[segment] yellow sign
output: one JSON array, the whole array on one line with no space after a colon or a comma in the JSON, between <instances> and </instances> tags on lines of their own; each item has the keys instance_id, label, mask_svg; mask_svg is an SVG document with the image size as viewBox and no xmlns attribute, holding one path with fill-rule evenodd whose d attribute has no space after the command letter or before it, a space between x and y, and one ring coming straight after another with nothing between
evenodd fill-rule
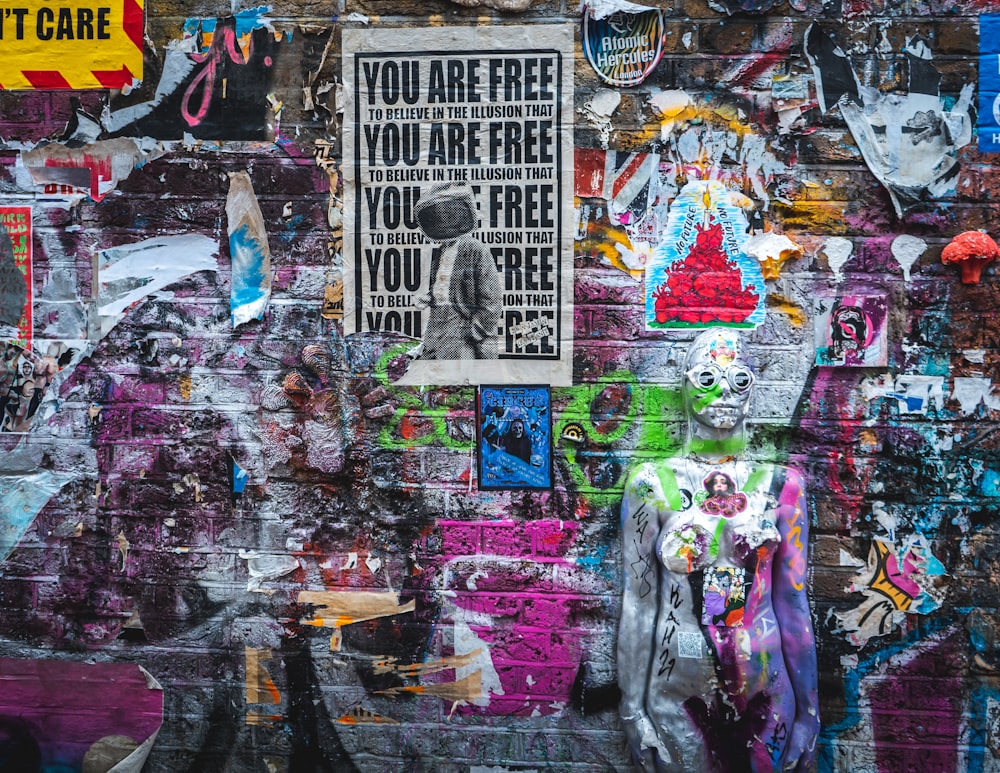
<instances>
[{"instance_id":1,"label":"yellow sign","mask_svg":"<svg viewBox=\"0 0 1000 773\"><path fill-rule=\"evenodd\" d=\"M36 0L19 7L8 6L0 9L0 90L123 88L142 78L144 21L142 0L65 0L61 2L40 2Z\"/></svg>"}]
</instances>

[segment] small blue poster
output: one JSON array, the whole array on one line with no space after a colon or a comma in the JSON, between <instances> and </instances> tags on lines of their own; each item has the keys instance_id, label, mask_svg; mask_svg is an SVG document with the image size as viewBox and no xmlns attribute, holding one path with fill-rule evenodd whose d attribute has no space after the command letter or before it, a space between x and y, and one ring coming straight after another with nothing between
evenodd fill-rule
<instances>
[{"instance_id":1,"label":"small blue poster","mask_svg":"<svg viewBox=\"0 0 1000 773\"><path fill-rule=\"evenodd\" d=\"M551 396L548 385L513 386L483 385L479 387L477 404L478 446L478 477L480 490L515 489L549 489L552 485Z\"/></svg>"},{"instance_id":2,"label":"small blue poster","mask_svg":"<svg viewBox=\"0 0 1000 773\"><path fill-rule=\"evenodd\" d=\"M984 14L979 16L979 65L978 148L979 152L1000 152L1000 14Z\"/></svg>"}]
</instances>

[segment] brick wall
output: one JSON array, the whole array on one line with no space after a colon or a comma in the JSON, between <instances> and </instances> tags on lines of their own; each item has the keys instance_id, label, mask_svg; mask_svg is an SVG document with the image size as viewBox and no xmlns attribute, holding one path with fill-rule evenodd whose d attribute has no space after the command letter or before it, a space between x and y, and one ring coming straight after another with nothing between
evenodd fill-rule
<instances>
[{"instance_id":1,"label":"brick wall","mask_svg":"<svg viewBox=\"0 0 1000 773\"><path fill-rule=\"evenodd\" d=\"M691 333L645 331L642 276L613 263L638 237L613 219L603 198L576 198L573 385L553 388L554 486L550 492L479 491L475 481L475 388L404 387L391 378L398 337L345 337L342 322L323 316L324 290L340 273L340 31L346 25L414 27L441 25L579 23L574 4L538 3L523 11L369 2L333 7L287 2L262 13L274 30L271 65L219 63L235 84L251 65L271 98L222 110L219 127L189 126L187 139L132 132L144 159L105 192L33 184L22 154L46 141L98 155L109 131L71 140L75 111L100 122L108 92L0 92L0 204L33 208L34 340L75 342L86 354L63 371L28 435L0 434L0 514L10 522L18 484L41 491L39 472L65 473L66 484L46 498L0 569L0 656L141 664L164 686L163 725L145 771L497 771L630 769L617 715L615 637L621 587L617 504L630 465L675 451L682 440L678 366ZM948 109L977 74L978 14L1000 10L992 2L794 2L757 14L726 15L697 0L665 4L666 54L645 83L621 92L605 138L586 106L605 88L576 46L576 150L656 152L659 229L684 178L716 178L753 201L768 228L792 237L805 251L768 282L766 320L750 334L760 378L750 445L756 455L798 465L807 475L812 522L810 589L821 667L820 771L988 771L1000 768L995 526L998 486L996 268L968 286L938 256L954 234L980 228L996 233L996 165L972 143L958 150L957 191L931 196L900 217L838 110L812 108L783 130L772 92L775 77L789 78L813 101L817 90L802 44L813 20L836 35L864 86L884 95L907 90L906 40L920 34L929 49ZM105 336L95 333L95 253L113 247L192 233L218 244L217 270L191 273L129 308ZM232 330L226 205L231 173L248 171L267 229L274 277L265 318ZM888 366L818 369L814 364L814 298L832 294L887 297ZM230 7L147 5L147 83L115 106L151 99L168 45L195 21L228 18ZM905 609L874 589L866 563L877 542L897 557L912 603ZM907 280L892 247L901 234L927 244ZM350 611L326 614L299 599L302 591L344 594ZM665 90L683 91L690 101L672 124L650 104ZM366 592L392 593L399 612L366 615ZM847 237L854 251L844 265L831 265L831 237ZM265 140L232 140L240 128L260 123ZM183 128L177 103L161 111L163 126ZM233 493L234 464L250 475L244 492Z\"/></svg>"}]
</instances>

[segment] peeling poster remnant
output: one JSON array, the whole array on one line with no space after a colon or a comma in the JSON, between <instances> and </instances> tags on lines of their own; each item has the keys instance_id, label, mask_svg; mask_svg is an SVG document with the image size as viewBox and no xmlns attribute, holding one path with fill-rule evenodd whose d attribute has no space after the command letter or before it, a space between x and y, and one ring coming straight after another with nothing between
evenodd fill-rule
<instances>
[{"instance_id":1,"label":"peeling poster remnant","mask_svg":"<svg viewBox=\"0 0 1000 773\"><path fill-rule=\"evenodd\" d=\"M270 297L272 280L270 258L266 227L248 172L237 172L229 174L230 184L226 207L232 268L231 294L230 303L233 329L254 319L262 319Z\"/></svg>"},{"instance_id":2,"label":"peeling poster remnant","mask_svg":"<svg viewBox=\"0 0 1000 773\"><path fill-rule=\"evenodd\" d=\"M157 237L136 243L105 249L98 253L98 328L91 337L96 340L107 334L121 319L126 309L135 303L192 273L204 270L217 270L218 244L208 237L198 234Z\"/></svg>"},{"instance_id":3,"label":"peeling poster remnant","mask_svg":"<svg viewBox=\"0 0 1000 773\"><path fill-rule=\"evenodd\" d=\"M344 121L344 334L388 332L421 342L409 351L397 384L530 383L570 384L572 379L573 184L573 30L569 25L489 26L472 28L344 29L345 116Z\"/></svg>"},{"instance_id":4,"label":"peeling poster remnant","mask_svg":"<svg viewBox=\"0 0 1000 773\"><path fill-rule=\"evenodd\" d=\"M657 175L660 157L656 154L578 148L575 152L575 194L581 196L605 198L611 217L619 223L628 224L636 223L645 218L656 195Z\"/></svg>"},{"instance_id":5,"label":"peeling poster remnant","mask_svg":"<svg viewBox=\"0 0 1000 773\"><path fill-rule=\"evenodd\" d=\"M78 351L61 342L47 342L44 356L8 341L4 349L2 362L0 366L0 433L23 433L28 432L49 387L59 372L72 362Z\"/></svg>"},{"instance_id":6,"label":"peeling poster remnant","mask_svg":"<svg viewBox=\"0 0 1000 773\"><path fill-rule=\"evenodd\" d=\"M398 594L390 592L366 591L301 591L296 598L299 604L313 605L317 608L314 616L302 622L307 625L333 629L330 646L331 651L340 651L342 637L341 627L358 622L412 612L415 610L415 601L411 600L405 603L400 604Z\"/></svg>"},{"instance_id":7,"label":"peeling poster remnant","mask_svg":"<svg viewBox=\"0 0 1000 773\"><path fill-rule=\"evenodd\" d=\"M262 710L251 710L249 704L266 704L268 708L281 704L282 697L265 664L273 658L270 648L255 648L247 646L244 651L245 661L245 698L247 705L245 721L247 725L269 727L282 719L282 714L269 712Z\"/></svg>"},{"instance_id":8,"label":"peeling poster remnant","mask_svg":"<svg viewBox=\"0 0 1000 773\"><path fill-rule=\"evenodd\" d=\"M974 84L965 84L956 103L948 110L939 94L940 74L933 65L929 48L920 38L910 38L903 49L908 67L908 93L900 94L862 88L848 56L820 26L813 24L806 32L805 52L814 70L819 101L824 112L839 107L869 169L888 190L898 217L930 198L935 199L953 192L960 167L957 157L958 151L972 140L973 110L971 103Z\"/></svg>"},{"instance_id":9,"label":"peeling poster remnant","mask_svg":"<svg viewBox=\"0 0 1000 773\"><path fill-rule=\"evenodd\" d=\"M45 186L46 192L51 186L68 187L87 195L95 201L100 201L136 168L151 159L149 155L130 139L115 139L91 143L81 147L71 147L57 143L46 144L21 153L19 161L28 171L35 185Z\"/></svg>"},{"instance_id":10,"label":"peeling poster remnant","mask_svg":"<svg viewBox=\"0 0 1000 773\"><path fill-rule=\"evenodd\" d=\"M656 7L634 12L617 11L605 16L587 6L583 13L582 47L586 58L600 78L611 85L627 87L639 84L654 70L664 53L665 30L662 11Z\"/></svg>"},{"instance_id":11,"label":"peeling poster remnant","mask_svg":"<svg viewBox=\"0 0 1000 773\"><path fill-rule=\"evenodd\" d=\"M38 513L64 485L75 478L75 474L42 471L20 475L7 475L0 477L0 565L8 557Z\"/></svg>"},{"instance_id":12,"label":"peeling poster remnant","mask_svg":"<svg viewBox=\"0 0 1000 773\"><path fill-rule=\"evenodd\" d=\"M132 664L86 664L48 658L44 660L0 658L0 731L3 735L5 753L0 762L10 761L5 752L14 748L38 748L41 771L113 771L117 773L139 773L155 741L163 720L163 691L161 686L143 667Z\"/></svg>"},{"instance_id":13,"label":"peeling poster remnant","mask_svg":"<svg viewBox=\"0 0 1000 773\"><path fill-rule=\"evenodd\" d=\"M31 347L33 326L32 313L33 304L32 281L32 215L30 207L11 207L0 207L0 225L2 229L0 236L0 337L23 347Z\"/></svg>"},{"instance_id":14,"label":"peeling poster remnant","mask_svg":"<svg viewBox=\"0 0 1000 773\"><path fill-rule=\"evenodd\" d=\"M667 224L661 246L654 254L646 271L646 324L649 329L722 326L733 327L756 327L764 320L765 286L759 262L744 253L747 222L742 210L733 203L728 189L716 181L696 181L685 186L671 205Z\"/></svg>"},{"instance_id":15,"label":"peeling poster remnant","mask_svg":"<svg viewBox=\"0 0 1000 773\"><path fill-rule=\"evenodd\" d=\"M181 140L186 134L196 139L249 141L269 139L271 108L266 96L271 92L272 74L279 56L281 36L276 34L262 14L267 8L257 7L223 19L191 19L185 26L184 38L167 46L161 73L153 96L145 89L137 89L128 94L115 95L101 122L112 136L138 136L166 140Z\"/></svg>"}]
</instances>

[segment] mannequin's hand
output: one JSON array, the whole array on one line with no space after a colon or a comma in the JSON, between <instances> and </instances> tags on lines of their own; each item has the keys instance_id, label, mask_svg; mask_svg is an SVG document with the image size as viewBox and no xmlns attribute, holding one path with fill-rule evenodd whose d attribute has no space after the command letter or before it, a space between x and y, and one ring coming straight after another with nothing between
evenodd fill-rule
<instances>
[{"instance_id":1,"label":"mannequin's hand","mask_svg":"<svg viewBox=\"0 0 1000 773\"><path fill-rule=\"evenodd\" d=\"M623 721L625 732L633 757L642 770L648 773L655 773L657 755L664 761L670 761L670 755L662 746L651 720L644 713Z\"/></svg>"},{"instance_id":2,"label":"mannequin's hand","mask_svg":"<svg viewBox=\"0 0 1000 773\"><path fill-rule=\"evenodd\" d=\"M806 773L812 769L812 763L816 744L818 729L818 722L812 720L808 721L796 721L793 725L791 734L783 756L782 771L794 771L798 773Z\"/></svg>"}]
</instances>

